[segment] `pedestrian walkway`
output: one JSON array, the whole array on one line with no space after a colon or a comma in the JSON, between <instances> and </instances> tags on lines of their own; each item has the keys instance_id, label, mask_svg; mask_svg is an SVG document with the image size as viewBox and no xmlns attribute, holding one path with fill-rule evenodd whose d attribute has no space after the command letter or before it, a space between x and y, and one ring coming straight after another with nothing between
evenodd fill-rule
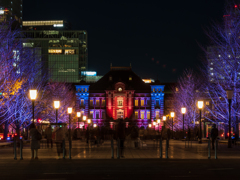
<instances>
[{"instance_id":1,"label":"pedestrian walkway","mask_svg":"<svg viewBox=\"0 0 240 180\"><path fill-rule=\"evenodd\" d=\"M187 143L185 147L185 141L170 140L168 151L168 159L208 159L208 147L207 143L199 144L196 141ZM101 145L93 145L91 146L81 141L73 141L71 155L72 159L112 159L111 141L106 141ZM124 159L149 159L160 158L160 145L157 141L147 140L140 144L139 146L135 147L133 143L125 143L124 154ZM227 148L227 144L219 144L217 153L219 159L240 159L240 146L234 146L231 149ZM48 148L43 143L40 150L39 148L38 157L42 159L57 159L57 150L55 144L53 144L53 148ZM13 159L14 156L13 151L13 147L9 146L0 147L0 159ZM31 153L30 144L24 144L23 153L23 159L31 159ZM163 141L162 146L162 158L166 158L166 143L167 142ZM117 144L114 140L114 158L117 159ZM66 158L68 158L69 152L69 145L66 141L66 151L67 153ZM211 150L211 158L214 158L214 150ZM20 150L16 149L18 153L17 158L19 158Z\"/></svg>"}]
</instances>

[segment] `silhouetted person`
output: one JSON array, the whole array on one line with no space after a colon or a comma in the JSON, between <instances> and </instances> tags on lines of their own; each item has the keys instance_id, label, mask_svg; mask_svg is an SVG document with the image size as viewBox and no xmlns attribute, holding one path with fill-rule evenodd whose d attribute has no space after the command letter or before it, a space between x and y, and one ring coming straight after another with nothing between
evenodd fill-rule
<instances>
[{"instance_id":1,"label":"silhouetted person","mask_svg":"<svg viewBox=\"0 0 240 180\"><path fill-rule=\"evenodd\" d=\"M188 129L188 140L192 139L191 138L191 131L189 127Z\"/></svg>"},{"instance_id":2,"label":"silhouetted person","mask_svg":"<svg viewBox=\"0 0 240 180\"><path fill-rule=\"evenodd\" d=\"M64 128L60 127L56 130L56 141L55 141L57 149L58 158L60 159L60 154L63 153L63 148L66 148L64 147L63 146L63 141L65 138L65 133L66 135ZM66 154L66 149L65 151L65 156Z\"/></svg>"},{"instance_id":3,"label":"silhouetted person","mask_svg":"<svg viewBox=\"0 0 240 180\"><path fill-rule=\"evenodd\" d=\"M121 121L120 119L117 129L117 137L120 141L120 156L123 157L124 157L123 155L124 151L124 147L125 135L125 124L122 119Z\"/></svg>"},{"instance_id":4,"label":"silhouetted person","mask_svg":"<svg viewBox=\"0 0 240 180\"><path fill-rule=\"evenodd\" d=\"M31 149L31 159L38 159L38 149L40 149L40 145L41 135L40 133L36 128L35 124L31 123L33 124L30 124L29 129L30 129Z\"/></svg>"},{"instance_id":5,"label":"silhouetted person","mask_svg":"<svg viewBox=\"0 0 240 180\"><path fill-rule=\"evenodd\" d=\"M46 128L45 133L47 141L47 146L49 149L49 143L51 143L51 149L53 147L52 134L52 130L50 125Z\"/></svg>"},{"instance_id":6,"label":"silhouetted person","mask_svg":"<svg viewBox=\"0 0 240 180\"><path fill-rule=\"evenodd\" d=\"M214 124L211 131L212 145L212 149L214 149L214 143L218 136L218 129L217 129L215 124Z\"/></svg>"}]
</instances>

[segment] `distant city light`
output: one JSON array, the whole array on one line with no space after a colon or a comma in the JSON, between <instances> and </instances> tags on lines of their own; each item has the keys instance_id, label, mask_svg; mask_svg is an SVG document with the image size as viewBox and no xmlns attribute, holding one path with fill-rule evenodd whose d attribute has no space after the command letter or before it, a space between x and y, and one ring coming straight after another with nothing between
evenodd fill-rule
<instances>
[{"instance_id":1,"label":"distant city light","mask_svg":"<svg viewBox=\"0 0 240 180\"><path fill-rule=\"evenodd\" d=\"M82 75L91 76L97 76L97 72L95 71L82 71L81 73Z\"/></svg>"},{"instance_id":2,"label":"distant city light","mask_svg":"<svg viewBox=\"0 0 240 180\"><path fill-rule=\"evenodd\" d=\"M52 26L57 27L63 27L63 24L55 24Z\"/></svg>"},{"instance_id":3,"label":"distant city light","mask_svg":"<svg viewBox=\"0 0 240 180\"><path fill-rule=\"evenodd\" d=\"M156 82L152 79L141 79L146 83L151 83Z\"/></svg>"},{"instance_id":4,"label":"distant city light","mask_svg":"<svg viewBox=\"0 0 240 180\"><path fill-rule=\"evenodd\" d=\"M0 10L0 15L4 14L4 10Z\"/></svg>"}]
</instances>

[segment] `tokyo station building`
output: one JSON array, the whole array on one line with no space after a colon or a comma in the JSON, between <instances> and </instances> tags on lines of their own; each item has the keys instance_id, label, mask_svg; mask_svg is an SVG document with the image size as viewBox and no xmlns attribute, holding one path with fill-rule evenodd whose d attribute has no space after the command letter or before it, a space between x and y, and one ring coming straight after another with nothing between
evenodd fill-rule
<instances>
[{"instance_id":1,"label":"tokyo station building","mask_svg":"<svg viewBox=\"0 0 240 180\"><path fill-rule=\"evenodd\" d=\"M111 67L110 71L99 80L95 83L91 84L87 84L83 81L76 85L77 107L77 111L79 111L94 123L98 123L98 126L103 126L105 121L111 119L113 124L115 120L120 119L126 120L126 119L134 121L139 127L143 126L146 128L150 122L156 119L160 119L164 114L164 91L165 85L161 85L158 80L154 83L148 84L142 81L140 77L133 72L131 67Z\"/></svg>"}]
</instances>

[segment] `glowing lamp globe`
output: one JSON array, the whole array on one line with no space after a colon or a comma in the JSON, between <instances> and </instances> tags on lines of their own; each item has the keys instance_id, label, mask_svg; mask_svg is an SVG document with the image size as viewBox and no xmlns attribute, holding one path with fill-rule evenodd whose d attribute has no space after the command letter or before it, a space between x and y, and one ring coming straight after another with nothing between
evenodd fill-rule
<instances>
[{"instance_id":1,"label":"glowing lamp globe","mask_svg":"<svg viewBox=\"0 0 240 180\"><path fill-rule=\"evenodd\" d=\"M204 105L203 101L198 101L198 108L201 109L203 108L203 103Z\"/></svg>"},{"instance_id":2,"label":"glowing lamp globe","mask_svg":"<svg viewBox=\"0 0 240 180\"><path fill-rule=\"evenodd\" d=\"M81 117L81 112L77 112L77 117Z\"/></svg>"},{"instance_id":3,"label":"glowing lamp globe","mask_svg":"<svg viewBox=\"0 0 240 180\"><path fill-rule=\"evenodd\" d=\"M149 124L148 127L151 128L152 126L152 124Z\"/></svg>"},{"instance_id":4,"label":"glowing lamp globe","mask_svg":"<svg viewBox=\"0 0 240 180\"><path fill-rule=\"evenodd\" d=\"M159 125L161 121L160 120L159 118L157 121L157 122Z\"/></svg>"},{"instance_id":5,"label":"glowing lamp globe","mask_svg":"<svg viewBox=\"0 0 240 180\"><path fill-rule=\"evenodd\" d=\"M68 109L68 114L71 114L72 112L72 108L70 106Z\"/></svg>"},{"instance_id":6,"label":"glowing lamp globe","mask_svg":"<svg viewBox=\"0 0 240 180\"><path fill-rule=\"evenodd\" d=\"M181 109L181 113L184 114L186 113L186 108L184 107L182 108Z\"/></svg>"},{"instance_id":7,"label":"glowing lamp globe","mask_svg":"<svg viewBox=\"0 0 240 180\"><path fill-rule=\"evenodd\" d=\"M89 125L91 123L91 119L88 119L87 122Z\"/></svg>"},{"instance_id":8,"label":"glowing lamp globe","mask_svg":"<svg viewBox=\"0 0 240 180\"><path fill-rule=\"evenodd\" d=\"M60 105L60 101L54 101L54 105L55 109L59 109Z\"/></svg>"},{"instance_id":9,"label":"glowing lamp globe","mask_svg":"<svg viewBox=\"0 0 240 180\"><path fill-rule=\"evenodd\" d=\"M31 90L29 91L30 95L30 99L32 100L36 100L37 94L37 90Z\"/></svg>"},{"instance_id":10,"label":"glowing lamp globe","mask_svg":"<svg viewBox=\"0 0 240 180\"><path fill-rule=\"evenodd\" d=\"M156 124L156 122L153 122L154 127Z\"/></svg>"},{"instance_id":11,"label":"glowing lamp globe","mask_svg":"<svg viewBox=\"0 0 240 180\"><path fill-rule=\"evenodd\" d=\"M97 127L97 124L94 124L93 126L94 128Z\"/></svg>"},{"instance_id":12,"label":"glowing lamp globe","mask_svg":"<svg viewBox=\"0 0 240 180\"><path fill-rule=\"evenodd\" d=\"M163 121L166 121L166 116L163 116Z\"/></svg>"},{"instance_id":13,"label":"glowing lamp globe","mask_svg":"<svg viewBox=\"0 0 240 180\"><path fill-rule=\"evenodd\" d=\"M176 115L175 114L174 112L171 112L170 115L172 118Z\"/></svg>"},{"instance_id":14,"label":"glowing lamp globe","mask_svg":"<svg viewBox=\"0 0 240 180\"><path fill-rule=\"evenodd\" d=\"M86 118L88 117L84 116L83 117L83 121L86 121Z\"/></svg>"}]
</instances>

